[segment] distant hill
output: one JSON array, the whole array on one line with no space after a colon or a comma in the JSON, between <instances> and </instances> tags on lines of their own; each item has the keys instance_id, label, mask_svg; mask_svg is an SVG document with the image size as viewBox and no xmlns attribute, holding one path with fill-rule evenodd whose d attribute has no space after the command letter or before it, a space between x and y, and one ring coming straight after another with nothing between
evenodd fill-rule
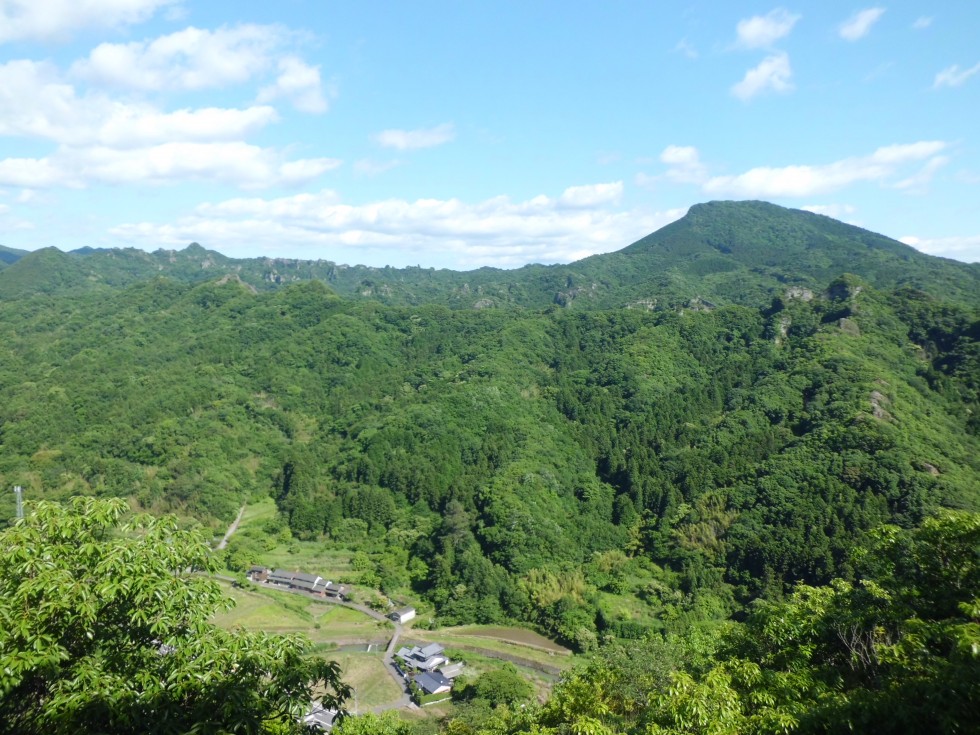
<instances>
[{"instance_id":1,"label":"distant hill","mask_svg":"<svg viewBox=\"0 0 980 735\"><path fill-rule=\"evenodd\" d=\"M621 261L640 261L634 272L653 262L663 265L677 281L690 285L703 284L704 293L724 301L749 302L753 291L771 289L774 284L819 285L845 272L856 273L877 288L912 287L935 294L976 301L980 292L980 266L926 255L896 240L818 214L780 207L766 202L748 201L744 202L712 202L693 206L685 217L627 247L610 259L610 266Z\"/></svg>"},{"instance_id":2,"label":"distant hill","mask_svg":"<svg viewBox=\"0 0 980 735\"><path fill-rule=\"evenodd\" d=\"M692 206L686 216L615 253L594 256L566 266L555 266L527 276L553 292L556 303L581 308L608 308L627 305L649 308L687 303L717 305L729 303L752 305L776 298L791 286L816 289L844 272L858 275L877 288L912 287L930 294L980 306L980 264L968 264L927 255L896 240L820 215L757 201L711 202Z\"/></svg>"},{"instance_id":3,"label":"distant hill","mask_svg":"<svg viewBox=\"0 0 980 735\"><path fill-rule=\"evenodd\" d=\"M70 293L91 288L87 268L76 263L71 256L53 247L48 247L35 251L26 253L14 261L0 272L0 297L7 299L21 298L37 294Z\"/></svg>"},{"instance_id":4,"label":"distant hill","mask_svg":"<svg viewBox=\"0 0 980 735\"><path fill-rule=\"evenodd\" d=\"M4 268L8 265L14 262L28 253L30 251L27 251L10 248L0 245L0 269Z\"/></svg>"},{"instance_id":5,"label":"distant hill","mask_svg":"<svg viewBox=\"0 0 980 735\"><path fill-rule=\"evenodd\" d=\"M895 240L821 215L756 201L706 203L693 206L685 217L614 253L593 256L567 265L530 265L513 271L487 268L464 272L419 268L348 266L327 261L274 258L233 259L194 243L182 250L79 249L58 258L50 254L33 260L21 251L0 250L5 262L26 261L19 267L6 267L0 274L0 298L20 297L32 293L50 293L52 288L76 291L121 287L161 275L191 284L232 274L259 290L272 290L293 282L321 280L342 296L399 305L438 303L457 308L489 308L507 306L545 308L552 305L580 309L635 307L653 309L685 305L757 304L772 300L790 286L817 288L843 273L855 273L876 288L912 287L933 295L980 307L980 264L967 264L926 255Z\"/></svg>"}]
</instances>

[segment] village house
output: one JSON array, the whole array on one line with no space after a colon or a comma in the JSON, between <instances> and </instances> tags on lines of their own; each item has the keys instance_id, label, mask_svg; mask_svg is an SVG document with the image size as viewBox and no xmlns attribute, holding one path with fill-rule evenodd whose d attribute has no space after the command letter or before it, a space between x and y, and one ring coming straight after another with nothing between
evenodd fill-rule
<instances>
[{"instance_id":1,"label":"village house","mask_svg":"<svg viewBox=\"0 0 980 735\"><path fill-rule=\"evenodd\" d=\"M254 567L249 573L249 578L254 581L267 583L303 591L322 598L328 597L343 600L348 596L349 590L347 586L334 583L324 579L318 575L296 571L278 570L270 571L262 567Z\"/></svg>"},{"instance_id":2,"label":"village house","mask_svg":"<svg viewBox=\"0 0 980 735\"><path fill-rule=\"evenodd\" d=\"M328 710L318 703L314 703L309 714L306 715L302 720L304 724L313 726L323 731L329 732L332 728L336 717L338 713L337 710L332 709Z\"/></svg>"},{"instance_id":3,"label":"village house","mask_svg":"<svg viewBox=\"0 0 980 735\"><path fill-rule=\"evenodd\" d=\"M328 581L325 586L325 593L327 597L331 597L343 600L349 596L349 589L346 585L338 584Z\"/></svg>"},{"instance_id":4,"label":"village house","mask_svg":"<svg viewBox=\"0 0 980 735\"><path fill-rule=\"evenodd\" d=\"M318 583L325 582L318 575L277 569L272 571L268 577L268 583L312 592Z\"/></svg>"},{"instance_id":5,"label":"village house","mask_svg":"<svg viewBox=\"0 0 980 735\"><path fill-rule=\"evenodd\" d=\"M397 623L402 624L416 618L416 611L414 607L405 607L389 613L387 617L391 620Z\"/></svg>"},{"instance_id":6,"label":"village house","mask_svg":"<svg viewBox=\"0 0 980 735\"><path fill-rule=\"evenodd\" d=\"M403 662L406 668L421 671L431 672L440 666L449 662L448 658L444 654L444 647L437 643L433 643L423 647L415 646L410 649L406 647L401 647L395 656Z\"/></svg>"},{"instance_id":7,"label":"village house","mask_svg":"<svg viewBox=\"0 0 980 735\"><path fill-rule=\"evenodd\" d=\"M452 680L459 676L462 672L464 666L463 662L460 661L456 662L448 662L437 669L437 672L447 679Z\"/></svg>"},{"instance_id":8,"label":"village house","mask_svg":"<svg viewBox=\"0 0 980 735\"><path fill-rule=\"evenodd\" d=\"M422 697L427 697L438 694L449 693L452 688L452 682L448 679L437 673L433 672L427 672L418 675L414 681L420 691Z\"/></svg>"},{"instance_id":9,"label":"village house","mask_svg":"<svg viewBox=\"0 0 980 735\"><path fill-rule=\"evenodd\" d=\"M256 565L250 568L246 575L246 578L254 582L265 582L268 578L270 570L265 567Z\"/></svg>"}]
</instances>

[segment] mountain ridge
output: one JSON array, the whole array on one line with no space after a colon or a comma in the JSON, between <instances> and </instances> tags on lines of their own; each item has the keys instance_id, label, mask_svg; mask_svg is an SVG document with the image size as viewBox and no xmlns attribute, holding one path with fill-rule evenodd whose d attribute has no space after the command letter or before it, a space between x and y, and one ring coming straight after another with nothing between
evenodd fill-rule
<instances>
[{"instance_id":1,"label":"mountain ridge","mask_svg":"<svg viewBox=\"0 0 980 735\"><path fill-rule=\"evenodd\" d=\"M717 303L761 303L778 296L786 286L817 287L848 271L859 275L877 288L912 287L940 297L952 297L980 308L980 264L968 264L924 254L896 240L826 216L760 201L714 201L693 205L684 217L614 252L595 255L567 264L530 264L510 271L487 267L469 271L413 267L401 268L338 264L332 261L266 257L235 259L193 243L181 250L157 249L151 253L133 248L79 248L57 261L58 275L52 275L28 253L14 257L0 272L0 298L20 298L37 292L49 293L54 284L73 289L117 288L160 275L186 282L201 282L232 274L259 290L274 289L295 281L322 280L344 297L376 300L390 304L442 303L455 308L530 307L603 308L677 306L696 299ZM44 262L53 267L50 253Z\"/></svg>"}]
</instances>

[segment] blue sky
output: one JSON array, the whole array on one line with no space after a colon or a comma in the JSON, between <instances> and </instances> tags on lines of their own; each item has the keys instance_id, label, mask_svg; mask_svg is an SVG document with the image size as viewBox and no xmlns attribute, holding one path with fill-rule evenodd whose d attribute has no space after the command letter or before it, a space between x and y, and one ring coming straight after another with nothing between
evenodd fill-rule
<instances>
[{"instance_id":1,"label":"blue sky","mask_svg":"<svg viewBox=\"0 0 980 735\"><path fill-rule=\"evenodd\" d=\"M928 253L980 262L980 17L973 2L855 4L833 0L792 4L696 2L385 2L162 0L0 0L0 244L26 249L122 246L180 248L193 241L231 256L292 257L354 263L468 268L561 262L618 249L683 215L691 204L714 199L761 199L823 213L905 241Z\"/></svg>"}]
</instances>

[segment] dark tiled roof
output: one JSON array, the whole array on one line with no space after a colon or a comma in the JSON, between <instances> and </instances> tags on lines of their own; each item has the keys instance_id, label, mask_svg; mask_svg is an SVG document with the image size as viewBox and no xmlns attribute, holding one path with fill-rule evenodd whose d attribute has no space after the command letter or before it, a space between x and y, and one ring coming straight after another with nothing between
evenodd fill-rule
<instances>
[{"instance_id":1,"label":"dark tiled roof","mask_svg":"<svg viewBox=\"0 0 980 735\"><path fill-rule=\"evenodd\" d=\"M428 672L419 675L415 678L415 682L422 690L426 694L432 694L443 687L450 687L451 689L452 684L450 680L437 673Z\"/></svg>"},{"instance_id":2,"label":"dark tiled roof","mask_svg":"<svg viewBox=\"0 0 980 735\"><path fill-rule=\"evenodd\" d=\"M321 580L322 578L315 574L312 574L300 572L293 573L294 580L306 582L312 585Z\"/></svg>"}]
</instances>

